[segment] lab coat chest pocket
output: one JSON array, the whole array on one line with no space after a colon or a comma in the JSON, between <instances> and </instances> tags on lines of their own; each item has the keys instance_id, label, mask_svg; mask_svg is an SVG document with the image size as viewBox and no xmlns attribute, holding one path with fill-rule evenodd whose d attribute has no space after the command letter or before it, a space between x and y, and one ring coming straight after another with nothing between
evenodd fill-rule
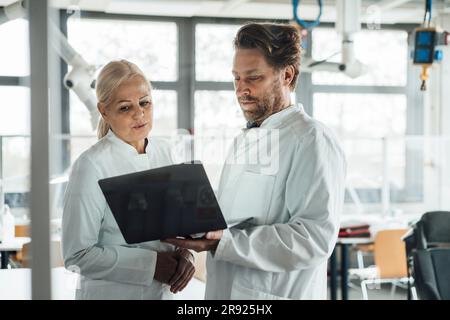
<instances>
[{"instance_id":1,"label":"lab coat chest pocket","mask_svg":"<svg viewBox=\"0 0 450 320\"><path fill-rule=\"evenodd\" d=\"M273 189L275 181L275 176L262 174L249 171L244 171L237 184L231 212L231 216L236 219L248 217L254 217L256 224L264 224L267 218L271 202Z\"/></svg>"}]
</instances>

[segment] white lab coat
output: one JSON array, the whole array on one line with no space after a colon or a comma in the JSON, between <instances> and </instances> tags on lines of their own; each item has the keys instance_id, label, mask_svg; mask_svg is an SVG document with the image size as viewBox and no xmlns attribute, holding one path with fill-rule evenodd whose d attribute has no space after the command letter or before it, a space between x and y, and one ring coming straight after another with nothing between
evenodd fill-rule
<instances>
[{"instance_id":1,"label":"white lab coat","mask_svg":"<svg viewBox=\"0 0 450 320\"><path fill-rule=\"evenodd\" d=\"M336 242L339 225L339 216L343 206L346 165L344 154L335 137L324 125L308 116L301 105L290 107L267 118L259 128L244 129L234 142L239 146L232 150L223 169L218 193L219 203L227 220L233 220L244 215L255 217L255 226L239 229L233 228L225 230L214 254L208 253L206 299L327 299L327 259L331 254ZM273 167L262 164L230 164L233 158L237 159L246 153L251 154L258 138L242 143L249 134L255 135L259 132L267 132L267 129L278 129L279 139L279 156L278 161L272 157Z\"/></svg>"},{"instance_id":2,"label":"white lab coat","mask_svg":"<svg viewBox=\"0 0 450 320\"><path fill-rule=\"evenodd\" d=\"M169 145L163 141L150 138L144 154L138 154L135 148L121 140L110 130L108 134L82 154L76 161L73 166L65 196L62 224L62 246L64 261L66 268L80 272L81 276L80 286L76 294L77 299L170 299L172 295L169 291L169 287L153 279L157 255L157 251L166 251L173 250L173 246L156 241L149 242L136 245L127 245L109 208L98 184L99 179L140 171L172 164Z\"/></svg>"}]
</instances>

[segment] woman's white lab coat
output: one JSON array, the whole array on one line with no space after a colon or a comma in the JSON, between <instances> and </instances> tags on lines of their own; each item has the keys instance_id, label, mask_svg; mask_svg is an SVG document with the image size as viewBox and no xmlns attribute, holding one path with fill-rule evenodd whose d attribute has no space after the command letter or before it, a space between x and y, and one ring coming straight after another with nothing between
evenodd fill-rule
<instances>
[{"instance_id":1,"label":"woman's white lab coat","mask_svg":"<svg viewBox=\"0 0 450 320\"><path fill-rule=\"evenodd\" d=\"M267 118L260 127L244 131L235 141L235 147L230 154L222 172L218 196L223 213L228 221L244 216L254 217L256 226L243 229L230 228L224 231L223 236L214 254L208 254L206 299L327 299L327 262L336 242L344 196L345 164L344 154L333 135L325 126L309 117L301 105L290 107ZM267 133L279 135L279 144L271 143L273 150L271 162L263 160L265 151L260 151L259 163L248 163L251 158L255 159L255 147L265 148L262 142ZM245 164L239 158L247 160ZM246 153L248 158L242 158Z\"/></svg>"},{"instance_id":2,"label":"woman's white lab coat","mask_svg":"<svg viewBox=\"0 0 450 320\"><path fill-rule=\"evenodd\" d=\"M77 159L73 166L65 196L62 226L62 247L64 260L66 268L80 272L81 276L80 286L76 294L77 299L170 299L172 295L167 286L153 279L157 255L157 251L166 251L173 250L173 246L156 241L132 245L127 245L106 202L98 183L100 179L158 167L172 164L169 145L150 137L145 154L138 154L135 148L121 140L110 130L108 134L85 152Z\"/></svg>"}]
</instances>

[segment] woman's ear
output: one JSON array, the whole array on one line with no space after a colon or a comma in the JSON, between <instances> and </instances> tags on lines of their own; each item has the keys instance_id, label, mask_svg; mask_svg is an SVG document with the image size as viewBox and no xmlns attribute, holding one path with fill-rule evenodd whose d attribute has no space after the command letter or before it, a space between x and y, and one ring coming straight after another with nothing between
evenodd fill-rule
<instances>
[{"instance_id":1,"label":"woman's ear","mask_svg":"<svg viewBox=\"0 0 450 320\"><path fill-rule=\"evenodd\" d=\"M107 118L106 109L105 111L105 106L103 104L99 103L97 103L97 108L103 119L106 120Z\"/></svg>"}]
</instances>

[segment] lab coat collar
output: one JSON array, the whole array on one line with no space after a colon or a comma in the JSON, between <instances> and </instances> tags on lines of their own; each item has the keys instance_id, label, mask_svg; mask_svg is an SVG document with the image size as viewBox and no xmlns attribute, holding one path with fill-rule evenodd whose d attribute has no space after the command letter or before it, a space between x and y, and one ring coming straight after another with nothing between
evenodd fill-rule
<instances>
[{"instance_id":1,"label":"lab coat collar","mask_svg":"<svg viewBox=\"0 0 450 320\"><path fill-rule=\"evenodd\" d=\"M149 143L148 141L145 149L146 153L144 154L139 154L135 148L118 137L115 134L112 130L109 130L106 136L106 138L112 142L124 152L133 156L144 156L148 153Z\"/></svg>"},{"instance_id":2,"label":"lab coat collar","mask_svg":"<svg viewBox=\"0 0 450 320\"><path fill-rule=\"evenodd\" d=\"M270 129L271 128L275 128L277 127L287 119L295 112L305 113L304 112L303 104L299 103L297 105L293 105L286 108L274 114L273 114L264 120L260 126L260 128Z\"/></svg>"}]
</instances>

